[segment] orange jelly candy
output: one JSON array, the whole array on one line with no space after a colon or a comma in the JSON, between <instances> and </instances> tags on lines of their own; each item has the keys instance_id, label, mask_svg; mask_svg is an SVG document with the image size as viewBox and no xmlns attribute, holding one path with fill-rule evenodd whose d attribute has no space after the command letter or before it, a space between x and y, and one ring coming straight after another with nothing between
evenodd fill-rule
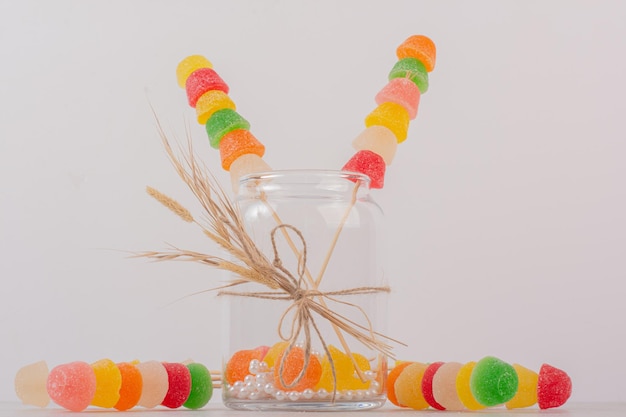
<instances>
[{"instance_id":1,"label":"orange jelly candy","mask_svg":"<svg viewBox=\"0 0 626 417\"><path fill-rule=\"evenodd\" d=\"M264 155L265 150L265 146L260 142L246 129L238 129L227 133L222 138L219 144L220 155L223 169L227 171L230 169L230 166L236 159L245 154L255 154L261 157Z\"/></svg>"},{"instance_id":2,"label":"orange jelly candy","mask_svg":"<svg viewBox=\"0 0 626 417\"><path fill-rule=\"evenodd\" d=\"M305 363L305 351L301 348L295 346L290 349L288 349L281 353L274 366L274 382L277 389L288 391L301 391L308 388L313 388L319 380L322 372L321 364L316 355L310 355L308 364L302 376L298 382L294 383L303 370Z\"/></svg>"},{"instance_id":3,"label":"orange jelly candy","mask_svg":"<svg viewBox=\"0 0 626 417\"><path fill-rule=\"evenodd\" d=\"M121 387L119 391L120 397L118 401L114 406L115 409L122 411L127 410L137 405L142 395L143 383L143 378L141 373L137 367L129 363L118 363L117 366L121 374L122 380Z\"/></svg>"},{"instance_id":4,"label":"orange jelly candy","mask_svg":"<svg viewBox=\"0 0 626 417\"><path fill-rule=\"evenodd\" d=\"M235 352L229 360L226 366L225 373L226 380L230 386L231 385L238 381L243 381L246 376L250 374L249 370L250 362L255 359L257 360L261 360L263 355L265 355L265 351L258 349L253 350L242 350Z\"/></svg>"},{"instance_id":5,"label":"orange jelly candy","mask_svg":"<svg viewBox=\"0 0 626 417\"><path fill-rule=\"evenodd\" d=\"M423 63L427 71L430 72L434 70L436 59L436 47L433 41L429 38L423 35L413 35L408 38L397 48L396 52L397 56L400 60L409 57L418 59L419 61Z\"/></svg>"}]
</instances>

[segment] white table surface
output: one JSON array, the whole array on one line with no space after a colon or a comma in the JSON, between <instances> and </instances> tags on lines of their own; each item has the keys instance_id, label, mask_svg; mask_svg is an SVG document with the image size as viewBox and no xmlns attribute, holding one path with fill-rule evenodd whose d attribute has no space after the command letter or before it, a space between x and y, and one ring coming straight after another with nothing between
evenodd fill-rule
<instances>
[{"instance_id":1,"label":"white table surface","mask_svg":"<svg viewBox=\"0 0 626 417\"><path fill-rule=\"evenodd\" d=\"M563 407L546 410L541 410L535 407L524 409L508 410L504 408L494 408L478 412L449 412L432 410L418 411L397 408L392 405L387 405L377 410L349 412L355 416L376 417L407 415L414 414L434 416L439 415L443 417L453 415L460 417L464 415L473 417L524 416L593 417L626 417L626 403L567 403ZM53 406L42 408L21 405L17 402L0 402L0 417L21 417L26 416L35 417L92 415L103 416L168 417L193 417L205 416L218 417L256 415L256 412L231 410L225 407L218 400L211 403L201 410L193 410L183 409L171 410L164 408L149 410L138 408L123 412L94 408L90 408L80 413L75 413ZM270 416L278 414L282 417L307 415L314 416L344 415L348 412L333 413L325 412L282 412L274 413L267 412L266 415Z\"/></svg>"}]
</instances>

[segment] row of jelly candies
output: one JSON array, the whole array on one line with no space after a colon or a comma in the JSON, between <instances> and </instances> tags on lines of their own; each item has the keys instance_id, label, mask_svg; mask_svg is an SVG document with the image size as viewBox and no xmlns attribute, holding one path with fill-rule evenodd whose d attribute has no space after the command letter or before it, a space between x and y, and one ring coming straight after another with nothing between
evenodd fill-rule
<instances>
[{"instance_id":1,"label":"row of jelly candies","mask_svg":"<svg viewBox=\"0 0 626 417\"><path fill-rule=\"evenodd\" d=\"M565 372L544 363L538 374L520 365L510 365L497 358L489 356L477 362L470 362L464 365L456 362L438 362L427 364L416 362L401 362L389 373L387 394L390 401L397 406L424 409L430 407L439 410L478 410L503 404L509 409L528 407L537 403L541 409L558 407L564 404L571 394L571 380Z\"/></svg>"},{"instance_id":2,"label":"row of jelly candies","mask_svg":"<svg viewBox=\"0 0 626 417\"><path fill-rule=\"evenodd\" d=\"M51 399L60 406L72 411L81 411L91 405L106 408L114 408L121 411L129 409L137 405L150 408L160 405L170 408L184 407L194 409L204 407L212 397L213 385L212 375L203 364L191 362L186 364L152 361L115 363L107 358L90 364L78 361L57 366L48 372L47 364L42 361L25 366L18 371L15 380L15 387L18 397L25 404L45 407Z\"/></svg>"},{"instance_id":3,"label":"row of jelly candies","mask_svg":"<svg viewBox=\"0 0 626 417\"><path fill-rule=\"evenodd\" d=\"M355 139L352 144L357 151L342 169L346 171L353 171L365 174L370 177L370 187L375 188L383 188L386 166L390 165L396 153L397 145L406 140L410 121L416 118L421 95L428 90L428 73L434 69L436 58L436 48L434 42L429 38L423 35L413 35L408 38L397 48L396 53L398 60L388 75L388 83L375 95L375 100L378 106L365 118L365 129Z\"/></svg>"},{"instance_id":4,"label":"row of jelly candies","mask_svg":"<svg viewBox=\"0 0 626 417\"><path fill-rule=\"evenodd\" d=\"M214 70L211 62L201 55L192 55L185 58L178 64L176 72L179 86L186 88L189 105L196 109L198 123L204 125L212 147L219 150L223 169L231 172L231 180L235 189L241 176L248 173L272 170L262 159L265 152L265 147L250 131L250 123L237 112L235 104L228 95L229 89L227 85Z\"/></svg>"}]
</instances>

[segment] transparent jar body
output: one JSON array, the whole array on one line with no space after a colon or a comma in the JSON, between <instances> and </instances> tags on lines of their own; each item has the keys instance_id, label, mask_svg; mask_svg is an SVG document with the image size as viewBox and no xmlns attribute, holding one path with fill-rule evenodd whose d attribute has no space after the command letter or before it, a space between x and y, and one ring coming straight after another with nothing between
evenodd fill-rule
<instances>
[{"instance_id":1,"label":"transparent jar body","mask_svg":"<svg viewBox=\"0 0 626 417\"><path fill-rule=\"evenodd\" d=\"M383 267L383 243L382 212L369 193L369 179L359 174L334 171L296 170L253 174L242 179L236 201L247 231L257 246L271 262L278 258L285 274L291 276L303 292L316 306L298 333L298 295L290 294L253 282L234 287L233 291L242 295L224 295L223 374L223 403L230 408L253 410L356 410L376 408L385 403L386 357L377 350L366 346L355 336L348 334L318 311L330 311L362 333L379 340L386 331L386 285Z\"/></svg>"}]
</instances>

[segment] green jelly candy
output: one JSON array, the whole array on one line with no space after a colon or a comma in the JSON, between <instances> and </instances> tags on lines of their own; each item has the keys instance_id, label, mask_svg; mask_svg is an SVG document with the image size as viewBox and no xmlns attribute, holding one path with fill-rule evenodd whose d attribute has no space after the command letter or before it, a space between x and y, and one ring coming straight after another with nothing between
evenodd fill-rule
<instances>
[{"instance_id":1,"label":"green jelly candy","mask_svg":"<svg viewBox=\"0 0 626 417\"><path fill-rule=\"evenodd\" d=\"M198 409L203 407L208 403L212 396L213 388L210 372L205 366L199 363L190 363L186 365L191 375L191 390L189 396L183 406L189 409Z\"/></svg>"},{"instance_id":2,"label":"green jelly candy","mask_svg":"<svg viewBox=\"0 0 626 417\"><path fill-rule=\"evenodd\" d=\"M226 108L214 112L205 124L207 134L209 138L211 146L216 149L219 149L219 145L223 136L234 130L242 129L249 130L250 126L249 122L235 111L231 109Z\"/></svg>"},{"instance_id":3,"label":"green jelly candy","mask_svg":"<svg viewBox=\"0 0 626 417\"><path fill-rule=\"evenodd\" d=\"M416 84L421 94L424 94L428 89L429 84L428 77L428 73L423 63L415 58L408 57L400 60L396 63L390 72L388 78L390 80L397 78L408 78Z\"/></svg>"},{"instance_id":4,"label":"green jelly candy","mask_svg":"<svg viewBox=\"0 0 626 417\"><path fill-rule=\"evenodd\" d=\"M471 375L470 380L470 389L472 394L479 403L488 407L499 405L507 402L515 396L518 388L518 376L513 366L495 357L488 356L477 362Z\"/></svg>"}]
</instances>

